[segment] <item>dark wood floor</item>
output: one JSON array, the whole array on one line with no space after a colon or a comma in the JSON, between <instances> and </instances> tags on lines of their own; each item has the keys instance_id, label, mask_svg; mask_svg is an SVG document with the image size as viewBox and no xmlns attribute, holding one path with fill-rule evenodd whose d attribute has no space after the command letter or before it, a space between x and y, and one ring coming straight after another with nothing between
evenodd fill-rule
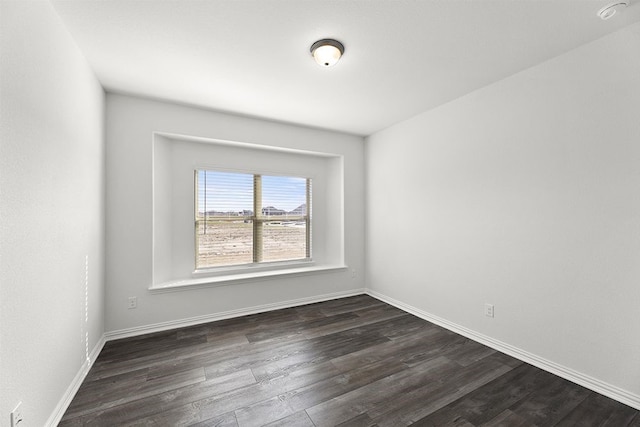
<instances>
[{"instance_id":1,"label":"dark wood floor","mask_svg":"<svg viewBox=\"0 0 640 427\"><path fill-rule=\"evenodd\" d=\"M640 415L638 411L399 310L368 296L358 296L216 322L107 343L59 425L138 426L389 426L415 425L420 426L640 426Z\"/></svg>"}]
</instances>

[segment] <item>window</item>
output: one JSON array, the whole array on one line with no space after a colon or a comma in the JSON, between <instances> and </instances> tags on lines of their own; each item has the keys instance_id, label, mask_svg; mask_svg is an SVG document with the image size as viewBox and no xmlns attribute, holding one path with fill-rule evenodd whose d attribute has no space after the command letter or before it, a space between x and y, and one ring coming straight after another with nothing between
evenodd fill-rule
<instances>
[{"instance_id":1,"label":"window","mask_svg":"<svg viewBox=\"0 0 640 427\"><path fill-rule=\"evenodd\" d=\"M168 134L154 133L153 145L152 228L151 290L162 292L245 283L277 277L290 278L299 274L305 275L345 268L344 157L339 154L308 151L249 143L208 139ZM223 235L216 240L215 233Z\"/></svg>"},{"instance_id":2,"label":"window","mask_svg":"<svg viewBox=\"0 0 640 427\"><path fill-rule=\"evenodd\" d=\"M311 259L311 178L226 172L213 170L195 170L195 265L197 270L219 267Z\"/></svg>"}]
</instances>

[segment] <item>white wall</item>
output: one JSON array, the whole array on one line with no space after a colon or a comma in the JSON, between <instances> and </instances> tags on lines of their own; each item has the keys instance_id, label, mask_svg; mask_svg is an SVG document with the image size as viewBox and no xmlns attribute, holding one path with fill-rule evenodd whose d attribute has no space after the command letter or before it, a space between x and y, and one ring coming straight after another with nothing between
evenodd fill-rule
<instances>
[{"instance_id":1,"label":"white wall","mask_svg":"<svg viewBox=\"0 0 640 427\"><path fill-rule=\"evenodd\" d=\"M103 335L104 181L104 93L79 51L49 3L42 1L1 1L0 6L1 23L0 88L1 92L0 203L0 426L9 426L9 412L21 400L25 426L44 426L60 409L61 400L85 365L87 349L90 353Z\"/></svg>"},{"instance_id":2,"label":"white wall","mask_svg":"<svg viewBox=\"0 0 640 427\"><path fill-rule=\"evenodd\" d=\"M366 141L367 223L367 285L374 291L425 312L613 386L640 404L640 23L630 27L370 136ZM483 307L486 302L495 304L495 318L484 317ZM405 211L404 221L389 213Z\"/></svg>"},{"instance_id":3,"label":"white wall","mask_svg":"<svg viewBox=\"0 0 640 427\"><path fill-rule=\"evenodd\" d=\"M116 94L107 94L107 203L106 330L121 333L139 331L150 325L168 324L182 320L290 301L337 293L344 293L363 288L364 250L364 173L363 138L355 136L242 117ZM152 156L153 132L234 141L276 147L331 153L344 156L345 244L345 263L357 272L354 279L350 270L293 277L251 281L207 288L196 288L168 293L151 293L148 288L152 283ZM137 296L138 308L127 309L127 298L131 296Z\"/></svg>"}]
</instances>

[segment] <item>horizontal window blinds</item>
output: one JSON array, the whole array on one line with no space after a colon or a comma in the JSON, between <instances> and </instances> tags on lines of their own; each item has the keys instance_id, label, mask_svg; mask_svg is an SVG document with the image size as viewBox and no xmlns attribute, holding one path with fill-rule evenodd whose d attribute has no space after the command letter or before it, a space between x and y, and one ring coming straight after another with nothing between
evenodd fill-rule
<instances>
[{"instance_id":1,"label":"horizontal window blinds","mask_svg":"<svg viewBox=\"0 0 640 427\"><path fill-rule=\"evenodd\" d=\"M306 259L311 258L311 179L307 178L224 172L209 170L197 170L195 174L196 216L195 220L196 248L196 269L256 263Z\"/></svg>"}]
</instances>

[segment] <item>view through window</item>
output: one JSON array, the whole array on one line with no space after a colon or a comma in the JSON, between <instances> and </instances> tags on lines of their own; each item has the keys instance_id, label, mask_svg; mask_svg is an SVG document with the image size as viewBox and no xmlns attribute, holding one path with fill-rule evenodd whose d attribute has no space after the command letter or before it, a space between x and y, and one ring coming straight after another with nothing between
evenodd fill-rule
<instances>
[{"instance_id":1,"label":"view through window","mask_svg":"<svg viewBox=\"0 0 640 427\"><path fill-rule=\"evenodd\" d=\"M310 259L311 225L310 217L311 195L311 179L307 178L226 172L211 170L195 170L195 191L196 207L195 211L196 269L259 263Z\"/></svg>"}]
</instances>

